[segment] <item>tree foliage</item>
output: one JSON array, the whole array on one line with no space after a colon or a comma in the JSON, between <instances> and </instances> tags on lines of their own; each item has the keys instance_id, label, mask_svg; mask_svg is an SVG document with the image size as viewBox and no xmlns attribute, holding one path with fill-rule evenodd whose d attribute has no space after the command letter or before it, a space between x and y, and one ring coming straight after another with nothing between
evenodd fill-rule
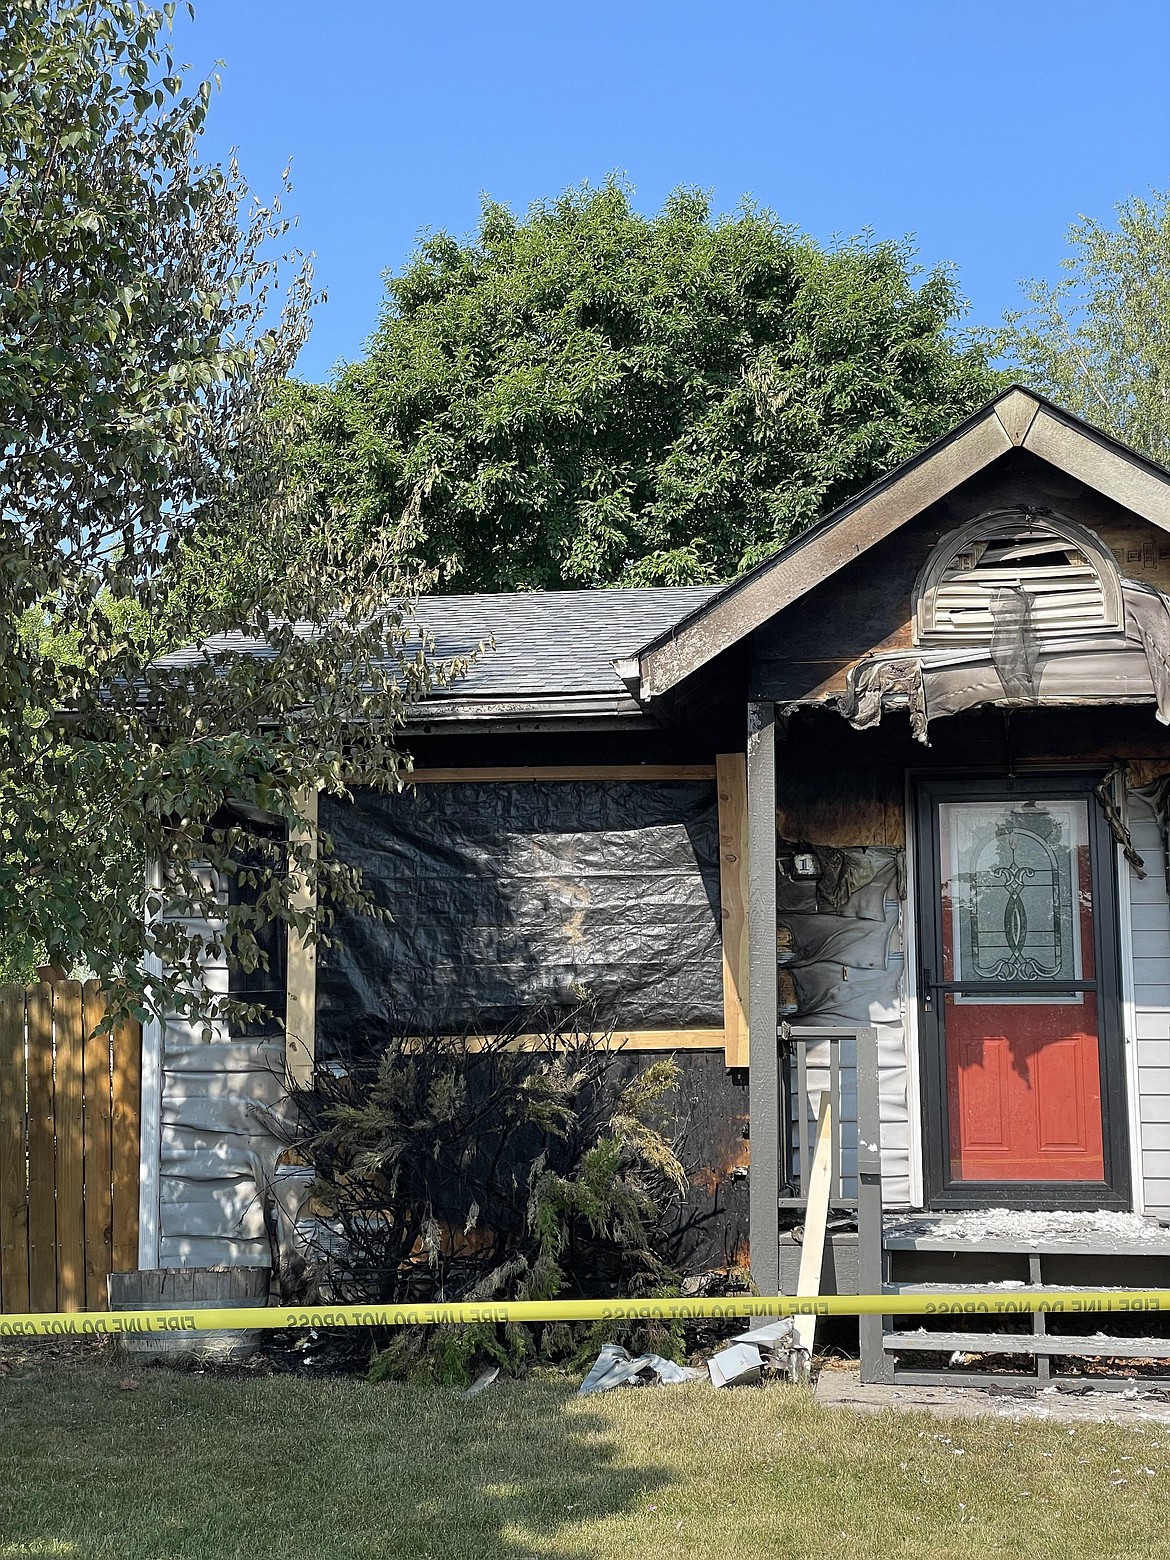
<instances>
[{"instance_id":1,"label":"tree foliage","mask_svg":"<svg viewBox=\"0 0 1170 1560\"><path fill-rule=\"evenodd\" d=\"M1008 356L1025 382L1164 465L1170 465L1170 192L1154 192L1149 200L1133 197L1118 206L1114 227L1083 216L1067 232L1070 253L1062 263L1066 274L1054 285L1039 280L1028 287L1029 309L1009 315L996 346Z\"/></svg>"},{"instance_id":2,"label":"tree foliage","mask_svg":"<svg viewBox=\"0 0 1170 1560\"><path fill-rule=\"evenodd\" d=\"M9 0L0 17L0 919L12 958L37 948L66 968L83 962L116 988L156 1002L199 1001L192 983L204 948L180 919L159 919L161 891L143 900L142 863L158 860L175 898L195 916L219 913L225 938L245 964L262 957L253 932L264 914L311 927L294 902L288 865L346 902L361 901L359 884L297 833L305 785L392 782L399 761L392 735L409 701L436 676L404 608L386 610L400 586L392 535L370 533L362 550L339 553L299 506L276 453L288 437L279 395L307 329L313 287L308 264L287 250L289 227L278 206L255 201L235 165L201 163L198 149L213 84L186 85L167 43L173 10L127 0ZM224 636L191 662L159 660L175 644L175 580L215 572L214 537L248 536L247 589L198 597L199 629ZM252 905L222 907L217 891L229 876L248 876ZM240 654L241 634L264 642L265 656Z\"/></svg>"},{"instance_id":3,"label":"tree foliage","mask_svg":"<svg viewBox=\"0 0 1170 1560\"><path fill-rule=\"evenodd\" d=\"M704 195L680 189L653 218L637 214L624 187L611 183L534 206L522 221L498 203L485 203L477 236L465 243L441 233L423 242L407 269L389 279L386 305L365 359L344 370L332 387L298 392L311 433L299 451L306 479L317 484L319 513L334 516L358 540L390 518L410 526L418 562L439 570L448 590L706 582L734 575L968 414L997 387L981 347L960 347L950 333L962 309L949 271L918 275L909 245L861 238L824 249L755 207L714 220Z\"/></svg>"}]
</instances>

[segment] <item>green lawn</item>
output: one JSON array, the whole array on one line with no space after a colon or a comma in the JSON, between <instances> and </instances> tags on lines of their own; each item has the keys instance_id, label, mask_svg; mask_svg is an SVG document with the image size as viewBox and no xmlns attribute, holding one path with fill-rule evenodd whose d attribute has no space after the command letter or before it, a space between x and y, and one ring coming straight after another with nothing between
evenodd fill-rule
<instances>
[{"instance_id":1,"label":"green lawn","mask_svg":"<svg viewBox=\"0 0 1170 1560\"><path fill-rule=\"evenodd\" d=\"M864 1417L819 1409L798 1389L781 1386L716 1393L705 1387L629 1390L577 1401L571 1384L555 1379L499 1384L471 1403L448 1391L272 1377L228 1379L151 1369L136 1372L137 1390L119 1388L125 1369L93 1357L30 1363L27 1355L0 1377L0 1555L169 1560L400 1557L591 1560L758 1557L762 1560L1009 1555L1019 1560L1170 1556L1170 1427L1125 1428L1020 1424L998 1420L951 1422L911 1415Z\"/></svg>"}]
</instances>

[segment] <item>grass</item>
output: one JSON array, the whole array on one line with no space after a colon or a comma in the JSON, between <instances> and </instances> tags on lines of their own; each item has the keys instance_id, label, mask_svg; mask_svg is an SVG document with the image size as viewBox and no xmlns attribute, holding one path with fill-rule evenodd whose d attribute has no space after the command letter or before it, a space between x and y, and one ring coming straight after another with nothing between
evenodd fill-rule
<instances>
[{"instance_id":1,"label":"grass","mask_svg":"<svg viewBox=\"0 0 1170 1560\"><path fill-rule=\"evenodd\" d=\"M845 1560L1012 1556L1015 1560L1170 1557L1170 1426L1016 1424L1000 1419L950 1422L914 1415L861 1416L818 1409L801 1390L780 1385L719 1393L700 1386L619 1391L582 1401L557 1377L501 1383L470 1403L451 1391L281 1377L221 1378L155 1369L140 1370L134 1390L120 1386L126 1368L93 1356L40 1360L26 1356L0 1377L0 1556L70 1556L85 1560L293 1560L368 1560L546 1560L677 1560Z\"/></svg>"}]
</instances>

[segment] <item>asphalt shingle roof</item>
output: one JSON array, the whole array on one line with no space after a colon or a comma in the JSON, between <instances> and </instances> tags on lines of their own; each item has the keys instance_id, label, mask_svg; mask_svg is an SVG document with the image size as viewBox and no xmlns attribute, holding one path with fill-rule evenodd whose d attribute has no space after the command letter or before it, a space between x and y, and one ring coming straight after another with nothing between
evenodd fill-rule
<instances>
[{"instance_id":1,"label":"asphalt shingle roof","mask_svg":"<svg viewBox=\"0 0 1170 1560\"><path fill-rule=\"evenodd\" d=\"M637 708L614 670L613 661L630 656L718 593L719 587L651 587L440 596L420 598L416 613L417 623L434 639L436 658L444 660L471 655L482 641L491 646L471 666L466 675L433 692L426 705L460 702L549 699L571 700L576 696L610 696ZM232 632L161 658L157 665L177 668L198 663L205 652L233 652L265 656L273 653L266 643Z\"/></svg>"},{"instance_id":2,"label":"asphalt shingle roof","mask_svg":"<svg viewBox=\"0 0 1170 1560\"><path fill-rule=\"evenodd\" d=\"M624 692L612 661L627 657L716 594L719 587L654 587L637 588L425 597L418 603L417 620L434 638L438 657L445 658L469 654L481 640L494 640L494 646L450 690L451 696L467 698Z\"/></svg>"}]
</instances>

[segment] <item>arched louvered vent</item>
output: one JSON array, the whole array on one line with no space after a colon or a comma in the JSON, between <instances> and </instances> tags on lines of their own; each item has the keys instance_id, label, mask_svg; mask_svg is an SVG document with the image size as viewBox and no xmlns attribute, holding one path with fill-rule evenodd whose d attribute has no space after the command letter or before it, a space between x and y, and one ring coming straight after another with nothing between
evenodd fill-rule
<instances>
[{"instance_id":1,"label":"arched louvered vent","mask_svg":"<svg viewBox=\"0 0 1170 1560\"><path fill-rule=\"evenodd\" d=\"M985 515L943 538L932 554L916 587L914 609L915 638L918 643L973 645L991 642L997 622L1025 623L1034 634L1064 638L1118 631L1122 624L1121 590L1114 559L1092 533L1060 516L1012 509Z\"/></svg>"}]
</instances>

